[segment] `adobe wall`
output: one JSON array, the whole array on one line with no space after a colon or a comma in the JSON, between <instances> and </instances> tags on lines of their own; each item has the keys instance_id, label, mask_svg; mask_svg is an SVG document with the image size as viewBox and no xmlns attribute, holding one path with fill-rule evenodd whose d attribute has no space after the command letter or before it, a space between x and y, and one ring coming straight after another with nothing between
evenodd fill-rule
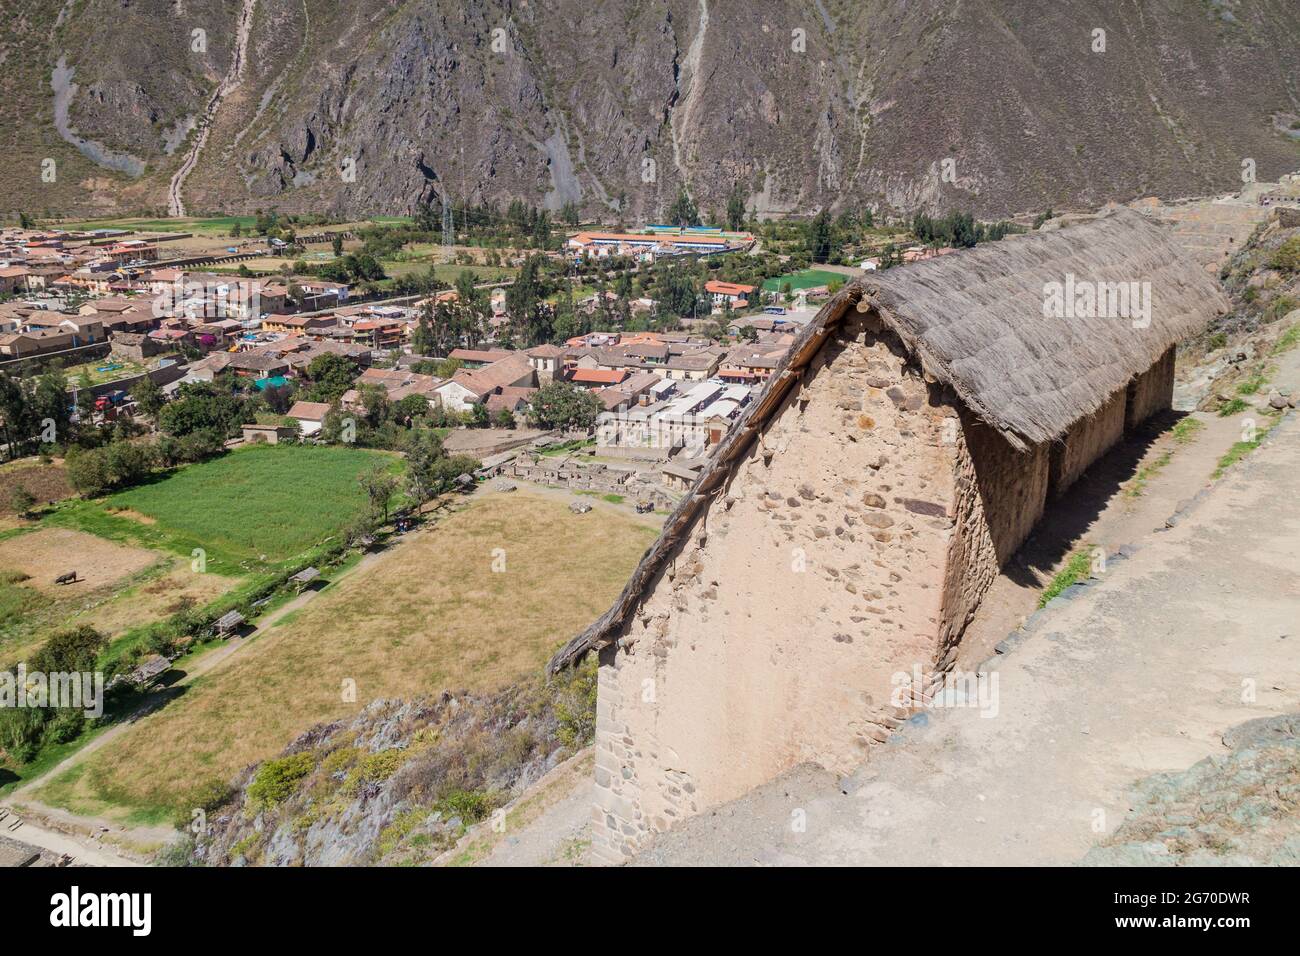
<instances>
[{"instance_id":1,"label":"adobe wall","mask_svg":"<svg viewBox=\"0 0 1300 956\"><path fill-rule=\"evenodd\" d=\"M1000 434L964 410L955 455L955 531L948 556L941 625L939 670L950 666L959 639L1001 568L1025 540L1044 512L1048 492L1050 451L1047 445L1038 445L1026 452L1017 451Z\"/></svg>"},{"instance_id":2,"label":"adobe wall","mask_svg":"<svg viewBox=\"0 0 1300 956\"><path fill-rule=\"evenodd\" d=\"M1171 408L1175 374L1175 347L1171 346L1151 368L1135 377L1128 387L1125 420L1125 430L1130 431L1154 414Z\"/></svg>"},{"instance_id":3,"label":"adobe wall","mask_svg":"<svg viewBox=\"0 0 1300 956\"><path fill-rule=\"evenodd\" d=\"M617 643L602 650L598 693L593 851L597 860L621 861L652 835L681 819L734 797L804 761L847 772L907 714L890 703L894 675L935 661L953 523L955 430L942 422L956 413L914 370L905 370L902 352L868 330L868 319L852 311L705 514L651 587Z\"/></svg>"},{"instance_id":4,"label":"adobe wall","mask_svg":"<svg viewBox=\"0 0 1300 956\"><path fill-rule=\"evenodd\" d=\"M1089 466L1124 436L1126 418L1127 388L1121 388L1116 391L1094 415L1077 421L1066 433L1062 440L1052 444L1051 451L1049 496L1054 499L1063 494L1082 474Z\"/></svg>"}]
</instances>

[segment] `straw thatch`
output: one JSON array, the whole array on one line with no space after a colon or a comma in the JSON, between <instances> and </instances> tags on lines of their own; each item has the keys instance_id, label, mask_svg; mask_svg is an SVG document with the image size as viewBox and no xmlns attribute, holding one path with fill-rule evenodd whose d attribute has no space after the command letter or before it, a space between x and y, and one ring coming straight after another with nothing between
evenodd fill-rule
<instances>
[{"instance_id":1,"label":"straw thatch","mask_svg":"<svg viewBox=\"0 0 1300 956\"><path fill-rule=\"evenodd\" d=\"M949 385L968 408L1019 449L1060 438L1072 424L1095 413L1113 394L1155 363L1171 345L1202 328L1229 304L1216 282L1169 240L1162 227L1130 210L1120 210L1061 229L1019 236L856 280L839 292L800 333L785 360L718 447L687 496L677 506L611 609L551 658L552 672L613 640L660 570L782 403L784 398L850 308L873 310L895 332L931 378ZM1086 282L1150 282L1150 325L1141 329L1124 319L1061 319L1044 317L1045 284L1065 281L1067 274Z\"/></svg>"},{"instance_id":2,"label":"straw thatch","mask_svg":"<svg viewBox=\"0 0 1300 956\"><path fill-rule=\"evenodd\" d=\"M865 283L865 293L930 375L951 385L968 407L1020 449L1060 437L1071 424L1097 411L1116 391L1153 364L1174 343L1203 328L1215 314L1230 307L1218 284L1169 240L1163 227L1130 210L1120 210L1064 229L1016 238L887 272ZM1047 318L1043 312L1046 283L1064 283L1068 274L1081 283L1150 283L1150 325L1141 329L1125 318Z\"/></svg>"}]
</instances>

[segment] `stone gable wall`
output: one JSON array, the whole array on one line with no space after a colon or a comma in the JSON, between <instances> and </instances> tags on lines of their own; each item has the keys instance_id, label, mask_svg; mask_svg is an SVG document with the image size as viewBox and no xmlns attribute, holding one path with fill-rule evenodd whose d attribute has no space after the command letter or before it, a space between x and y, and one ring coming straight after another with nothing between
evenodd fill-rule
<instances>
[{"instance_id":1,"label":"stone gable wall","mask_svg":"<svg viewBox=\"0 0 1300 956\"><path fill-rule=\"evenodd\" d=\"M861 316L838 330L717 499L658 579L617 645L602 652L597 710L595 854L612 862L630 856L645 838L692 814L726 801L804 761L847 771L909 713L890 702L898 673L935 663L953 521L955 447L942 423L956 412L915 369L906 368L901 348L876 334Z\"/></svg>"}]
</instances>

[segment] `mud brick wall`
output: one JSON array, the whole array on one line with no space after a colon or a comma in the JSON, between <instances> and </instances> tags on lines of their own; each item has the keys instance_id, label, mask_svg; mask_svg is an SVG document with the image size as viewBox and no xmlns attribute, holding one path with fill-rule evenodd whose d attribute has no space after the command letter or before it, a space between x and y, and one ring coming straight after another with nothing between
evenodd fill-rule
<instances>
[{"instance_id":1,"label":"mud brick wall","mask_svg":"<svg viewBox=\"0 0 1300 956\"><path fill-rule=\"evenodd\" d=\"M954 518L954 444L942 422L956 412L904 359L901 349L859 318L841 327L820 355L659 578L619 640L601 654L596 740L595 854L599 860L624 860L650 835L691 814L726 801L805 760L848 771L908 713L890 703L894 675L935 662Z\"/></svg>"},{"instance_id":2,"label":"mud brick wall","mask_svg":"<svg viewBox=\"0 0 1300 956\"><path fill-rule=\"evenodd\" d=\"M1063 494L1091 464L1123 437L1126 418L1127 388L1117 390L1096 413L1075 423L1060 441L1052 444L1051 451L1049 496L1054 499Z\"/></svg>"},{"instance_id":3,"label":"mud brick wall","mask_svg":"<svg viewBox=\"0 0 1300 956\"><path fill-rule=\"evenodd\" d=\"M1138 375L1128 387L1125 420L1125 430L1130 431L1154 414L1171 408L1175 373L1175 348L1171 346L1157 362L1147 371Z\"/></svg>"}]
</instances>

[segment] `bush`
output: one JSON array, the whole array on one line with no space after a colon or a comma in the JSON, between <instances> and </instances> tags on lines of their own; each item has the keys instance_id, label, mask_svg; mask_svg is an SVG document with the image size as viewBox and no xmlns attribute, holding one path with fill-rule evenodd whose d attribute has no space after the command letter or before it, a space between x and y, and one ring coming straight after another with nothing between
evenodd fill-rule
<instances>
[{"instance_id":1,"label":"bush","mask_svg":"<svg viewBox=\"0 0 1300 956\"><path fill-rule=\"evenodd\" d=\"M254 810L271 809L284 802L296 791L299 781L308 775L315 767L315 754L309 751L267 761L260 767L248 790L249 803Z\"/></svg>"},{"instance_id":2,"label":"bush","mask_svg":"<svg viewBox=\"0 0 1300 956\"><path fill-rule=\"evenodd\" d=\"M120 441L96 448L87 449L77 448L70 449L65 460L65 472L70 484L84 497L91 498L140 482L150 474L158 461L157 449L151 445L136 442Z\"/></svg>"},{"instance_id":3,"label":"bush","mask_svg":"<svg viewBox=\"0 0 1300 956\"><path fill-rule=\"evenodd\" d=\"M440 811L447 817L460 817L465 824L475 823L487 817L494 808L494 800L489 793L481 791L453 790L443 796L436 804L436 809Z\"/></svg>"},{"instance_id":4,"label":"bush","mask_svg":"<svg viewBox=\"0 0 1300 956\"><path fill-rule=\"evenodd\" d=\"M1293 236L1280 245L1274 252L1271 261L1272 267L1280 271L1288 273L1295 273L1300 272L1300 236Z\"/></svg>"},{"instance_id":5,"label":"bush","mask_svg":"<svg viewBox=\"0 0 1300 956\"><path fill-rule=\"evenodd\" d=\"M591 742L594 737L597 695L597 675L595 666L588 664L577 671L557 695L554 706L559 726L557 737L563 745L571 750L577 750Z\"/></svg>"}]
</instances>

